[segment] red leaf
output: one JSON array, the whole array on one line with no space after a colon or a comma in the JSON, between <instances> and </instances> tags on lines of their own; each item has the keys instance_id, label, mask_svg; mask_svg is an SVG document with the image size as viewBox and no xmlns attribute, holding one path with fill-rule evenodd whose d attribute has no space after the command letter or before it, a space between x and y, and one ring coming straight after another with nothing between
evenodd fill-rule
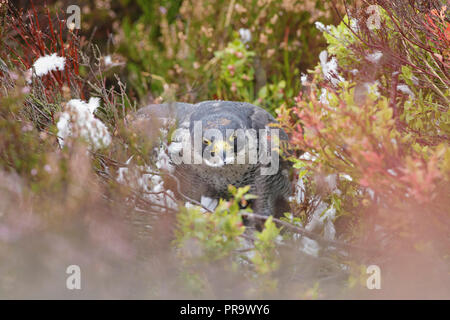
<instances>
[{"instance_id":1,"label":"red leaf","mask_svg":"<svg viewBox=\"0 0 450 320\"><path fill-rule=\"evenodd\" d=\"M449 40L450 42L450 23L447 23L447 27L445 31L445 36L448 42Z\"/></svg>"}]
</instances>

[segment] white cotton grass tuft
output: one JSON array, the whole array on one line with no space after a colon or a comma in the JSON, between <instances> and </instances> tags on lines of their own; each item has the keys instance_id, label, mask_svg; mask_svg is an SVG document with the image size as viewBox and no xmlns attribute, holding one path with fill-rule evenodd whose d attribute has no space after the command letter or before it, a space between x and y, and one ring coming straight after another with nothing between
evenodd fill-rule
<instances>
[{"instance_id":1,"label":"white cotton grass tuft","mask_svg":"<svg viewBox=\"0 0 450 320\"><path fill-rule=\"evenodd\" d=\"M317 156L313 155L310 153L308 152L306 152L302 154L299 158L300 160L304 160L311 161L313 162L317 160Z\"/></svg>"},{"instance_id":2,"label":"white cotton grass tuft","mask_svg":"<svg viewBox=\"0 0 450 320\"><path fill-rule=\"evenodd\" d=\"M349 175L344 173L342 174L339 175L339 176L342 180L346 180L351 182L352 180L353 182L353 178Z\"/></svg>"},{"instance_id":3,"label":"white cotton grass tuft","mask_svg":"<svg viewBox=\"0 0 450 320\"><path fill-rule=\"evenodd\" d=\"M166 206L172 209L178 209L178 204L173 200L175 196L173 192L165 188L162 176L152 172L154 171L149 165L139 166L134 166L130 164L132 157L126 161L126 166L118 168L116 180L119 183L126 185L143 193L143 198L156 205L157 206Z\"/></svg>"},{"instance_id":4,"label":"white cotton grass tuft","mask_svg":"<svg viewBox=\"0 0 450 320\"><path fill-rule=\"evenodd\" d=\"M242 42L245 43L246 43L250 42L252 38L251 31L249 29L241 28L239 30L239 34Z\"/></svg>"},{"instance_id":5,"label":"white cotton grass tuft","mask_svg":"<svg viewBox=\"0 0 450 320\"><path fill-rule=\"evenodd\" d=\"M374 94L378 99L381 95L379 91L380 82L377 80L373 82L370 82L372 83L367 82L363 84L366 90L369 94Z\"/></svg>"},{"instance_id":6,"label":"white cotton grass tuft","mask_svg":"<svg viewBox=\"0 0 450 320\"><path fill-rule=\"evenodd\" d=\"M319 31L329 33L331 32L331 26L326 26L321 22L320 21L316 21L315 24L315 26Z\"/></svg>"},{"instance_id":7,"label":"white cotton grass tuft","mask_svg":"<svg viewBox=\"0 0 450 320\"><path fill-rule=\"evenodd\" d=\"M157 156L156 167L161 170L164 170L171 173L175 172L175 168L172 164L171 159L168 152L168 148L166 144L162 144L157 151Z\"/></svg>"},{"instance_id":8,"label":"white cotton grass tuft","mask_svg":"<svg viewBox=\"0 0 450 320\"><path fill-rule=\"evenodd\" d=\"M305 200L305 191L306 189L305 184L302 178L299 178L297 181L296 185L295 183L295 189L294 196L289 197L289 201L294 201L298 204L302 204Z\"/></svg>"},{"instance_id":9,"label":"white cotton grass tuft","mask_svg":"<svg viewBox=\"0 0 450 320\"><path fill-rule=\"evenodd\" d=\"M206 208L211 211L214 211L216 208L218 204L218 200L216 199L205 196L202 195L201 200L201 204Z\"/></svg>"},{"instance_id":10,"label":"white cotton grass tuft","mask_svg":"<svg viewBox=\"0 0 450 320\"><path fill-rule=\"evenodd\" d=\"M352 18L350 21L350 28L354 31L352 32L358 33L359 31L359 22L356 18Z\"/></svg>"},{"instance_id":11,"label":"white cotton grass tuft","mask_svg":"<svg viewBox=\"0 0 450 320\"><path fill-rule=\"evenodd\" d=\"M331 96L326 88L322 88L321 91L320 97L319 98L319 102L326 106L330 107L329 99Z\"/></svg>"},{"instance_id":12,"label":"white cotton grass tuft","mask_svg":"<svg viewBox=\"0 0 450 320\"><path fill-rule=\"evenodd\" d=\"M307 231L323 230L323 235L325 239L330 240L334 240L336 235L336 230L333 222L336 217L336 210L333 205L327 209L327 205L323 202L320 202L317 208L312 215L311 219L305 227ZM313 256L318 257L321 246L317 241L310 238L303 236L301 240L299 249L303 252L309 255Z\"/></svg>"},{"instance_id":13,"label":"white cotton grass tuft","mask_svg":"<svg viewBox=\"0 0 450 320\"><path fill-rule=\"evenodd\" d=\"M320 246L317 241L314 240L307 237L303 237L301 241L301 245L300 250L306 254L316 257L318 257L319 256Z\"/></svg>"},{"instance_id":14,"label":"white cotton grass tuft","mask_svg":"<svg viewBox=\"0 0 450 320\"><path fill-rule=\"evenodd\" d=\"M125 63L121 61L115 56L107 55L103 57L102 58L103 63L106 68L112 68L118 66L123 66Z\"/></svg>"},{"instance_id":15,"label":"white cotton grass tuft","mask_svg":"<svg viewBox=\"0 0 450 320\"><path fill-rule=\"evenodd\" d=\"M40 77L45 75L52 71L62 71L64 70L66 58L64 57L60 57L56 54L58 53L52 53L54 54L44 56L39 58L34 62L33 67L34 71L34 75Z\"/></svg>"},{"instance_id":16,"label":"white cotton grass tuft","mask_svg":"<svg viewBox=\"0 0 450 320\"><path fill-rule=\"evenodd\" d=\"M99 149L108 146L111 142L111 137L104 123L94 117L94 113L100 104L100 98L91 97L88 103L78 99L71 99L66 105L64 112L62 112L57 124L58 134L58 139L61 147L64 147L64 140L72 136L84 138L89 144L91 149Z\"/></svg>"},{"instance_id":17,"label":"white cotton grass tuft","mask_svg":"<svg viewBox=\"0 0 450 320\"><path fill-rule=\"evenodd\" d=\"M104 57L104 62L106 66L109 66L113 64L113 63L112 59L110 55L108 55Z\"/></svg>"},{"instance_id":18,"label":"white cotton grass tuft","mask_svg":"<svg viewBox=\"0 0 450 320\"><path fill-rule=\"evenodd\" d=\"M397 90L400 91L405 94L409 95L410 97L414 99L415 98L415 94L413 93L408 85L404 84L400 84L398 85L397 86Z\"/></svg>"},{"instance_id":19,"label":"white cotton grass tuft","mask_svg":"<svg viewBox=\"0 0 450 320\"><path fill-rule=\"evenodd\" d=\"M368 61L374 64L377 64L383 56L383 54L382 52L377 50L378 51L376 51L372 53L367 55L366 58Z\"/></svg>"},{"instance_id":20,"label":"white cotton grass tuft","mask_svg":"<svg viewBox=\"0 0 450 320\"><path fill-rule=\"evenodd\" d=\"M325 79L331 82L333 86L337 86L340 82L344 81L344 78L339 75L338 71L338 67L337 60L334 56L331 60L328 60L328 52L325 50L319 54L319 58L322 69L323 74Z\"/></svg>"},{"instance_id":21,"label":"white cotton grass tuft","mask_svg":"<svg viewBox=\"0 0 450 320\"><path fill-rule=\"evenodd\" d=\"M308 76L306 74L302 73L300 78L302 86L307 86L308 84Z\"/></svg>"},{"instance_id":22,"label":"white cotton grass tuft","mask_svg":"<svg viewBox=\"0 0 450 320\"><path fill-rule=\"evenodd\" d=\"M175 195L173 191L165 187L163 177L155 171L174 173L174 169L168 151L168 147L166 142L168 133L168 130L161 128L160 132L162 136L160 142L159 146L154 147L154 152L156 155L156 159L155 163L156 169L147 165L141 166L136 166L131 164L132 157L127 160L125 167L120 167L117 172L116 181L133 188L143 193L143 198L154 204L159 208L162 206L172 209L178 209L178 204L175 200ZM189 203L185 206L188 207Z\"/></svg>"}]
</instances>

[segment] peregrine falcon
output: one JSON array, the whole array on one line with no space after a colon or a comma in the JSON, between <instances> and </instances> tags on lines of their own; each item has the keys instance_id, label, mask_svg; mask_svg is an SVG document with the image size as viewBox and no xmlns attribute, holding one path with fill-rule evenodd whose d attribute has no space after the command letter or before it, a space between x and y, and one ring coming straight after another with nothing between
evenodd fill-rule
<instances>
[{"instance_id":1,"label":"peregrine falcon","mask_svg":"<svg viewBox=\"0 0 450 320\"><path fill-rule=\"evenodd\" d=\"M228 185L239 187L250 186L249 193L258 196L249 203L256 214L280 216L289 210L288 199L291 194L291 185L288 177L290 165L279 153L279 145L288 140L287 135L282 129L275 127L276 121L267 111L250 103L226 101L205 101L197 104L179 103L180 102L146 106L135 113L136 119L153 120L157 119L172 122L176 130L171 132L171 143L168 149L171 163L174 169L174 176L179 180L182 194L201 202L202 197L216 199L229 197Z\"/></svg>"}]
</instances>

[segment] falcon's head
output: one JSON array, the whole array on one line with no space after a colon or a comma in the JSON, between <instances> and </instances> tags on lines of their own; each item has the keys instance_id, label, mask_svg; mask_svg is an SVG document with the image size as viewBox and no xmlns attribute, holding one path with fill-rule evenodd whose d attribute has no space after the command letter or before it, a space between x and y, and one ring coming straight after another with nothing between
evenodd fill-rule
<instances>
[{"instance_id":1,"label":"falcon's head","mask_svg":"<svg viewBox=\"0 0 450 320\"><path fill-rule=\"evenodd\" d=\"M176 112L179 123L176 134L172 135L172 141L169 151L175 164L189 164L198 165L203 164L210 168L229 168L233 164L238 165L234 171L247 170L249 165L269 164L278 160L278 153L272 152L268 145L276 149L276 145L272 146L272 138L269 128L269 124L275 121L267 112L254 106L243 103L220 101L207 101L195 105L190 112L183 113L185 109ZM278 141L278 133L273 141ZM268 157L264 156L267 152L269 152ZM220 174L224 171L219 170Z\"/></svg>"},{"instance_id":2,"label":"falcon's head","mask_svg":"<svg viewBox=\"0 0 450 320\"><path fill-rule=\"evenodd\" d=\"M246 136L246 129L250 128L247 118L242 116L235 110L222 105L217 107L213 105L206 108L199 107L191 116L189 129L194 152L198 156L202 156L202 162L210 167L215 167L219 168L227 165L231 165L236 163L237 156L240 152L244 152L248 143Z\"/></svg>"},{"instance_id":3,"label":"falcon's head","mask_svg":"<svg viewBox=\"0 0 450 320\"><path fill-rule=\"evenodd\" d=\"M191 119L190 128L192 143L195 153L200 153L205 164L211 167L221 167L225 165L230 165L235 163L238 152L245 150L246 141L245 136L246 123L235 114L227 112L225 108L210 113L199 115L194 114ZM201 138L201 148L198 147L199 143L194 140Z\"/></svg>"}]
</instances>

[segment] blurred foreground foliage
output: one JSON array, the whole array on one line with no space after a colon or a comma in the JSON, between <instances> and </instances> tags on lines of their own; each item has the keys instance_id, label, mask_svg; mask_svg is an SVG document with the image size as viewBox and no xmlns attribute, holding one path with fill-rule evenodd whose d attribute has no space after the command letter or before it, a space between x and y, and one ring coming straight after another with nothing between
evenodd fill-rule
<instances>
[{"instance_id":1,"label":"blurred foreground foliage","mask_svg":"<svg viewBox=\"0 0 450 320\"><path fill-rule=\"evenodd\" d=\"M381 244L386 252L401 256L406 252L419 252L444 269L448 269L448 257L450 224L448 191L450 187L449 108L450 91L449 86L449 53L450 35L449 10L442 1L430 1L429 9L420 9L416 5L402 1L375 1L378 5L375 11L369 7L347 6L347 14L338 25L322 27L329 47L320 56L320 62L315 69L310 71L293 108L280 108L280 119L290 131L293 146L306 153L301 157L292 159L300 170L300 186L320 186L320 178L332 175L336 178L335 190L326 200L337 209L338 215L355 227L346 235L364 242ZM370 24L375 16L378 20L377 25Z\"/></svg>"},{"instance_id":2,"label":"blurred foreground foliage","mask_svg":"<svg viewBox=\"0 0 450 320\"><path fill-rule=\"evenodd\" d=\"M64 287L67 265L79 264L85 277L82 297L209 298L309 298L380 297L366 289L366 265L377 264L383 271L383 286L396 290L384 291L382 297L448 297L449 200L450 152L448 147L449 115L448 100L449 32L448 11L440 1L432 1L432 8L417 7L414 3L376 1L381 24L375 29L368 28L367 4L344 5L318 1L273 0L199 1L104 1L78 1L82 10L82 30L68 30L56 15L68 7L66 1L55 1L47 7L19 2L19 11L2 9L0 57L0 256L6 263L0 265L0 293L6 297L75 297ZM195 102L207 99L241 100L255 103L278 115L281 125L290 133L295 171L295 191L290 211L282 220L255 216L245 204L252 198L247 189L230 188L230 199L222 200L213 212L188 199L160 187L173 184L173 176L164 171L154 149L162 134L152 127L145 129L147 140L137 134L130 113L148 102L177 101ZM87 100L99 96L101 105L92 114L106 125L113 142L95 150L77 129L62 144L57 127L70 99ZM37 77L28 72L37 58L56 52L66 59L65 69ZM258 231L243 222L259 219L263 227ZM411 277L416 281L412 290Z\"/></svg>"}]
</instances>

